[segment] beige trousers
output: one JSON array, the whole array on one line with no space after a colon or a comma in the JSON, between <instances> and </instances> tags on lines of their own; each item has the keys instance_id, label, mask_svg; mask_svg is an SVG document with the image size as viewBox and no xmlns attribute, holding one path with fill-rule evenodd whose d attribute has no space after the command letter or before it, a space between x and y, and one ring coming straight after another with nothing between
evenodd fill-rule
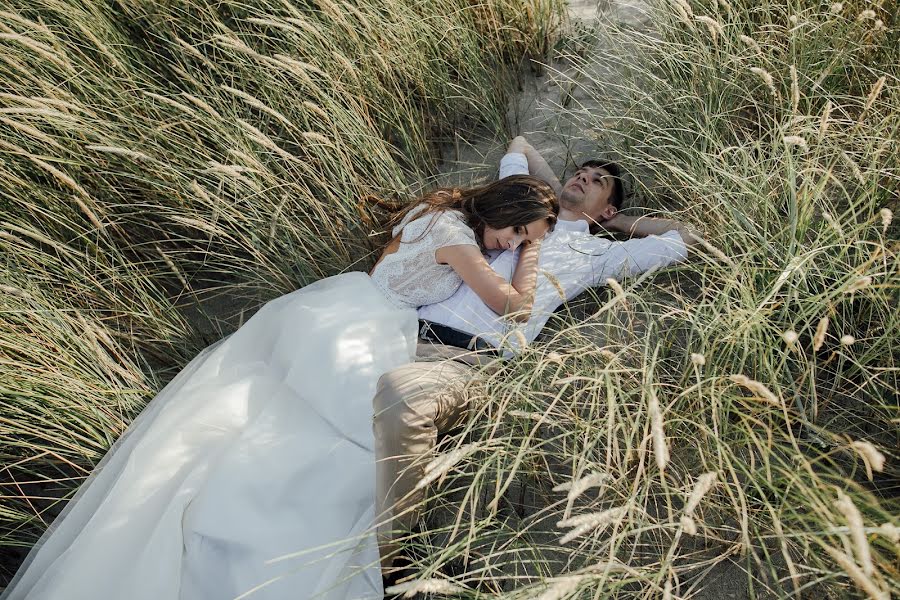
<instances>
[{"instance_id":1,"label":"beige trousers","mask_svg":"<svg viewBox=\"0 0 900 600\"><path fill-rule=\"evenodd\" d=\"M418 518L418 507L424 495L424 489L416 490L415 486L422 478L440 432L444 432L462 423L468 412L468 400L464 391L465 384L478 372L471 366L479 363L479 357L461 349L420 341L417 351L417 362L406 365L387 373L380 378L375 396L373 425L376 457L376 514L378 518L378 536L383 572L388 572L398 547L394 541L398 535L410 530Z\"/></svg>"}]
</instances>

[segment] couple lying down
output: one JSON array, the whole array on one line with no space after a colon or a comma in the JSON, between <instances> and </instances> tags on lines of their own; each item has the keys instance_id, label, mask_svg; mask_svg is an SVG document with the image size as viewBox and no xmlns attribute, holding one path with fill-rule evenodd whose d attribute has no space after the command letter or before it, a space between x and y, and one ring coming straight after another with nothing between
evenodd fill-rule
<instances>
[{"instance_id":1,"label":"couple lying down","mask_svg":"<svg viewBox=\"0 0 900 600\"><path fill-rule=\"evenodd\" d=\"M693 238L682 223L665 219L633 218L618 213L623 196L617 165L590 160L562 185L536 150L520 137L513 140L501 163L499 181L477 188L441 190L426 195L400 216L390 243L369 275L356 272L330 277L269 302L234 334L201 351L147 406L106 455L25 560L1 600L79 600L83 599L192 600L317 598L343 600L383 597L382 569L387 573L397 549L393 537L415 522L422 462L414 459L433 450L438 432L457 425L466 415L465 395L453 394L454 383L469 379L480 353L514 353L520 336L507 335L516 327L530 343L562 301L557 283L568 299L613 277L638 273L684 260ZM626 242L614 242L591 235L597 225L633 236Z\"/></svg>"}]
</instances>

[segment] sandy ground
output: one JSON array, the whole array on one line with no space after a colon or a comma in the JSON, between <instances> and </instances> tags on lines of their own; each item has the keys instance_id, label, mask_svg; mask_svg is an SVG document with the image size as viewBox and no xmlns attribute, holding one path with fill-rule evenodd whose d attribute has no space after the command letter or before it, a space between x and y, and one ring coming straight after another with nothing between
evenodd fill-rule
<instances>
[{"instance_id":1,"label":"sandy ground","mask_svg":"<svg viewBox=\"0 0 900 600\"><path fill-rule=\"evenodd\" d=\"M520 73L520 92L511 102L507 115L508 126L513 135L524 135L533 146L539 150L560 178L574 170L576 165L595 156L596 142L585 129L584 121L603 113L602 99L605 93L602 81L615 81L617 73L615 65L601 61L590 67L591 79L602 82L586 90L574 66L563 58L552 60L546 64L524 64ZM577 51L604 54L604 49L593 40L593 48L584 46L592 31L609 19L634 28L647 27L649 22L646 5L642 0L569 0L570 22L567 27L576 35L571 49L563 50L563 54ZM467 140L458 139L442 148L444 160L438 167L447 182L469 183L474 179L495 177L497 166L509 140L493 139Z\"/></svg>"}]
</instances>

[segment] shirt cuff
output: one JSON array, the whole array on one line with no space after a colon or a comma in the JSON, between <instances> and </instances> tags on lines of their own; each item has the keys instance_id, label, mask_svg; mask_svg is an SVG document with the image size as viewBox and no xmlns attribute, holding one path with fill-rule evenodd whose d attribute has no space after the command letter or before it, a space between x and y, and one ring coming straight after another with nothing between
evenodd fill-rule
<instances>
[{"instance_id":1,"label":"shirt cuff","mask_svg":"<svg viewBox=\"0 0 900 600\"><path fill-rule=\"evenodd\" d=\"M688 256L688 247L680 232L676 230L670 230L658 236L663 239L670 240L667 244L667 248L670 252L669 260L669 264L683 262L687 260Z\"/></svg>"},{"instance_id":2,"label":"shirt cuff","mask_svg":"<svg viewBox=\"0 0 900 600\"><path fill-rule=\"evenodd\" d=\"M527 157L522 153L508 153L500 160L499 180L512 175L529 175Z\"/></svg>"}]
</instances>

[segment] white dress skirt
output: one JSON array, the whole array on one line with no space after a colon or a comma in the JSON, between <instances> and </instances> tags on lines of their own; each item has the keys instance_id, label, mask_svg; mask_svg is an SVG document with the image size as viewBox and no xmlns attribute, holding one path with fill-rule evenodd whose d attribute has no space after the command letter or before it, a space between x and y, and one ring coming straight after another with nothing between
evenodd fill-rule
<instances>
[{"instance_id":1,"label":"white dress skirt","mask_svg":"<svg viewBox=\"0 0 900 600\"><path fill-rule=\"evenodd\" d=\"M375 476L371 402L379 375L413 360L417 336L416 310L394 306L364 273L349 273L323 280L268 303L233 335L203 351L152 401L117 442L28 557L1 600L225 600L242 597L258 600L308 599L345 600L383 597L374 518Z\"/></svg>"}]
</instances>

